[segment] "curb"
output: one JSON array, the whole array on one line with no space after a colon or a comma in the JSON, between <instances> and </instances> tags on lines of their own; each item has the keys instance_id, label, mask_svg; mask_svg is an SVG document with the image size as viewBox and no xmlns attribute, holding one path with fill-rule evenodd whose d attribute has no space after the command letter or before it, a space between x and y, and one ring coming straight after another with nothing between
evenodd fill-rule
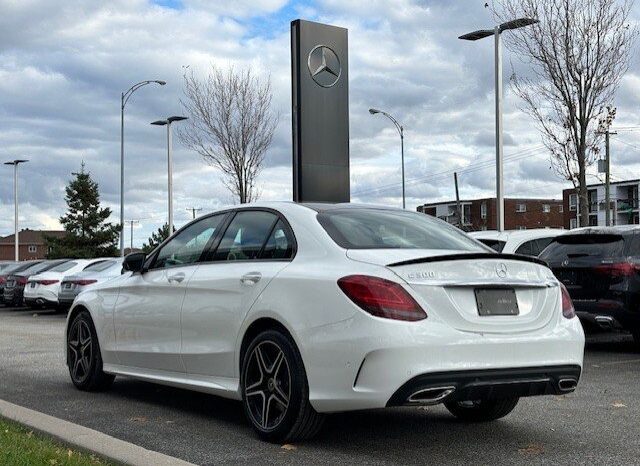
<instances>
[{"instance_id":1,"label":"curb","mask_svg":"<svg viewBox=\"0 0 640 466\"><path fill-rule=\"evenodd\" d=\"M94 430L29 409L5 401L0 399L0 416L12 420L76 448L96 453L101 456L115 462L128 465L153 466L167 466L171 465L192 466L192 464L176 458L153 451Z\"/></svg>"}]
</instances>

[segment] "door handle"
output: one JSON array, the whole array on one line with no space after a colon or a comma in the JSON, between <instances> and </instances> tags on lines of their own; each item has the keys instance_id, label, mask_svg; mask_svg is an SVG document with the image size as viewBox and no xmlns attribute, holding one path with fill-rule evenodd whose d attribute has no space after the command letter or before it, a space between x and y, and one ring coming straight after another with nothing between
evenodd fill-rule
<instances>
[{"instance_id":1,"label":"door handle","mask_svg":"<svg viewBox=\"0 0 640 466\"><path fill-rule=\"evenodd\" d=\"M167 277L169 283L175 282L179 283L183 281L185 277L185 274L181 272L173 275L169 275L168 278Z\"/></svg>"},{"instance_id":2,"label":"door handle","mask_svg":"<svg viewBox=\"0 0 640 466\"><path fill-rule=\"evenodd\" d=\"M253 285L259 282L262 276L260 272L251 272L244 275L240 278L241 283L244 285Z\"/></svg>"}]
</instances>

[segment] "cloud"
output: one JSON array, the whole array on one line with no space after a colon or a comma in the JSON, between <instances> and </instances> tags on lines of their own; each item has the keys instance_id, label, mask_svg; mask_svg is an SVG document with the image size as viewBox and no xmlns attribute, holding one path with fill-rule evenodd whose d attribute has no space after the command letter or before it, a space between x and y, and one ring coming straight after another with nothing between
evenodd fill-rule
<instances>
[{"instance_id":1,"label":"cloud","mask_svg":"<svg viewBox=\"0 0 640 466\"><path fill-rule=\"evenodd\" d=\"M147 79L166 79L167 86L147 86L138 90L127 104L125 115L125 218L142 220L133 233L137 245L166 220L166 148L162 129L148 125L153 120L180 112L181 82L185 66L203 76L212 62L219 66L252 67L259 75L271 77L274 93L274 108L282 115L259 182L263 199L291 199L291 155L290 20L301 17L349 28L350 54L350 117L351 183L354 200L401 205L400 138L392 124L381 115L371 116L367 110L376 106L394 115L405 128L406 183L408 207L453 197L453 171L459 171L461 197L491 196L494 189L494 120L493 43L489 40L474 43L457 40L458 35L491 24L492 18L481 2L390 0L321 0L294 2L283 0L240 0L232 2L213 2L202 0L138 0L90 1L0 0L0 143L7 158L26 157L31 161L20 168L21 224L27 228L50 228L65 211L64 187L83 160L100 186L103 202L113 210L112 221L118 221L120 185L120 94L134 83ZM505 81L505 188L508 195L558 196L567 183L554 176L533 122L519 110L520 103ZM174 201L176 222L181 225L190 219L189 207L201 207L204 213L234 201L221 184L220 173L205 164L198 155L181 147L176 137L174 148ZM636 126L640 124L640 67L634 62L619 88L617 125ZM626 131L612 146L613 173L626 178L639 177L640 131ZM0 172L0 235L11 233L13 226L12 172L7 168ZM526 73L527 65L505 50L504 60Z\"/></svg>"}]
</instances>

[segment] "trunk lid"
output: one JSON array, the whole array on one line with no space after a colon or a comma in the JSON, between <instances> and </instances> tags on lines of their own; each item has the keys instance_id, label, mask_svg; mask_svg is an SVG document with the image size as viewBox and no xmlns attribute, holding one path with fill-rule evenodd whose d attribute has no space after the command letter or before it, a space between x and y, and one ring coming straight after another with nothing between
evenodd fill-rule
<instances>
[{"instance_id":1,"label":"trunk lid","mask_svg":"<svg viewBox=\"0 0 640 466\"><path fill-rule=\"evenodd\" d=\"M348 256L354 259L385 266L405 281L421 297L428 316L442 320L454 328L463 331L479 333L515 333L533 331L545 326L556 316L560 308L558 284L551 271L538 259L507 254L489 253L462 253L455 251L402 250L378 250L374 251L349 251ZM515 294L518 310L518 315L481 315L476 294L478 290L496 289ZM394 254L396 261L388 261Z\"/></svg>"}]
</instances>

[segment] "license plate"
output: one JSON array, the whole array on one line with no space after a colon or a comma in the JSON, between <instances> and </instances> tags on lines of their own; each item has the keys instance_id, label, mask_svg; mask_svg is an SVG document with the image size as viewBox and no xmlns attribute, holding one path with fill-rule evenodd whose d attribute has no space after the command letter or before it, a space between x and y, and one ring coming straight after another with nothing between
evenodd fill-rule
<instances>
[{"instance_id":1,"label":"license plate","mask_svg":"<svg viewBox=\"0 0 640 466\"><path fill-rule=\"evenodd\" d=\"M519 310L515 290L510 288L478 288L473 291L475 291L476 302L479 316L514 316L519 314Z\"/></svg>"},{"instance_id":2,"label":"license plate","mask_svg":"<svg viewBox=\"0 0 640 466\"><path fill-rule=\"evenodd\" d=\"M66 283L64 287L66 289L71 289L72 284L70 283Z\"/></svg>"}]
</instances>

